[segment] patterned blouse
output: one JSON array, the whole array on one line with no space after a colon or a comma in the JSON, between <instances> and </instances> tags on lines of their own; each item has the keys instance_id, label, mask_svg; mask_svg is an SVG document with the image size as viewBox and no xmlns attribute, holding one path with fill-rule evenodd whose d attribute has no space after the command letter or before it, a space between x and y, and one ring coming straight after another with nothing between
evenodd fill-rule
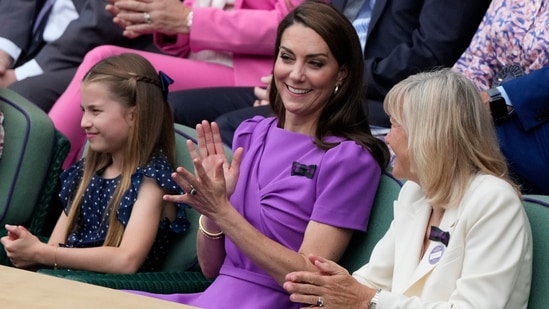
<instances>
[{"instance_id":1,"label":"patterned blouse","mask_svg":"<svg viewBox=\"0 0 549 309\"><path fill-rule=\"evenodd\" d=\"M521 70L525 75L531 71L540 69L549 63L549 10L547 2L543 0L493 0L468 48L456 63L454 69L464 74L474 82L481 90L485 90L497 84L499 75L504 75L503 71L512 71Z\"/></svg>"},{"instance_id":2,"label":"patterned blouse","mask_svg":"<svg viewBox=\"0 0 549 309\"><path fill-rule=\"evenodd\" d=\"M110 211L106 208L113 195L120 180L120 176L112 179L101 178L102 171L98 171L93 177L85 192L76 226L76 230L68 236L66 247L94 247L102 245L106 237ZM132 178L132 183L129 188L124 194L118 208L117 215L118 220L126 227L130 218L133 206L138 197L138 193L143 177L154 178L160 187L174 194L180 194L184 193L171 177L172 168L163 154L155 154L146 166L138 167ZM140 271L155 271L161 266L170 246L171 241L176 234L186 231L189 225L185 213L186 204L177 204L177 218L172 223L166 218L159 223L159 227L155 241ZM67 213L70 208L70 201L75 193L83 173L84 161L80 160L61 174L62 188L59 195Z\"/></svg>"}]
</instances>

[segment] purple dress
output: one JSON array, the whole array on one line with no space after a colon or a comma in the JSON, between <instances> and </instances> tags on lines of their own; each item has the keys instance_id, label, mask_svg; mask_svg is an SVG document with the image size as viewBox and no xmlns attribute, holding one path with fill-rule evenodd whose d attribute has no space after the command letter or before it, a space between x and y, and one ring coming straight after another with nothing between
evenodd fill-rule
<instances>
[{"instance_id":1,"label":"purple dress","mask_svg":"<svg viewBox=\"0 0 549 309\"><path fill-rule=\"evenodd\" d=\"M275 118L256 117L241 124L236 132L233 146L245 148L239 180L231 202L247 220L268 237L297 252L301 245L307 224L311 220L334 226L356 230L365 230L379 181L381 170L371 154L353 141L343 141L340 137L330 139L341 144L326 151L314 146L313 137L280 129ZM290 302L288 293L238 249L229 238L225 238L226 257L219 275L207 290L201 293L164 295L139 293L163 299L205 308L298 308L303 305Z\"/></svg>"}]
</instances>

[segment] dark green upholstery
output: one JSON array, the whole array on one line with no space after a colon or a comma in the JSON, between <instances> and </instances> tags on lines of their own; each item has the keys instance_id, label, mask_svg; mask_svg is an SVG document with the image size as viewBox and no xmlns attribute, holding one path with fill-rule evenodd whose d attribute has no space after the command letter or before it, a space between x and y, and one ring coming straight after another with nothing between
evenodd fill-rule
<instances>
[{"instance_id":1,"label":"dark green upholstery","mask_svg":"<svg viewBox=\"0 0 549 309\"><path fill-rule=\"evenodd\" d=\"M393 203L397 198L402 185L400 181L395 178L388 172L383 172L374 202L368 225L366 232L355 232L347 250L338 263L343 266L351 273L359 268L368 262L372 251L375 245L382 237L388 229L393 217Z\"/></svg>"},{"instance_id":2,"label":"dark green upholstery","mask_svg":"<svg viewBox=\"0 0 549 309\"><path fill-rule=\"evenodd\" d=\"M38 272L63 278L87 283L116 289L145 291L153 293L168 294L179 293L183 292L188 293L202 292L210 285L211 280L205 278L200 271L185 271L163 272L143 272L132 274L108 274L84 271L43 269Z\"/></svg>"},{"instance_id":3,"label":"dark green upholstery","mask_svg":"<svg viewBox=\"0 0 549 309\"><path fill-rule=\"evenodd\" d=\"M177 135L178 135L184 138L192 140L195 144L197 143L196 130L193 128L185 126L179 124L175 124L175 128ZM225 145L225 152L229 160L233 159L232 158L232 151L229 147ZM187 149L185 146L185 150Z\"/></svg>"},{"instance_id":4,"label":"dark green upholstery","mask_svg":"<svg viewBox=\"0 0 549 309\"><path fill-rule=\"evenodd\" d=\"M69 149L69 142L64 136L54 129L53 124L45 113L27 100L15 93L7 89L0 89L0 108L5 115L4 125L6 134L5 139L4 154L0 162L0 236L4 236L7 232L3 227L4 223L25 225L34 235L49 235L51 225L47 224L49 219L55 221L59 213L52 205L52 199L55 195L62 164ZM2 246L0 244L0 265L11 265L5 254Z\"/></svg>"},{"instance_id":5,"label":"dark green upholstery","mask_svg":"<svg viewBox=\"0 0 549 309\"><path fill-rule=\"evenodd\" d=\"M196 262L195 256L189 255L189 248L193 248L193 252L195 252L194 248L196 247L196 233L197 231L199 214L191 208L186 212L191 223L191 230L177 240L166 261L161 271L178 271L193 268L193 262ZM186 141L188 138L197 144L196 133L194 129L179 124L175 124L177 155L176 161L178 165L182 166L192 171L194 170L191 157L187 150ZM225 147L226 154L230 156L231 150Z\"/></svg>"},{"instance_id":6,"label":"dark green upholstery","mask_svg":"<svg viewBox=\"0 0 549 309\"><path fill-rule=\"evenodd\" d=\"M198 220L199 214L191 208L186 211L189 221L191 222L190 229L178 238L175 242L161 270L164 271L177 271L186 270L196 265L196 233L198 229ZM194 170L191 157L187 150L186 141L191 137L181 131L186 127L175 123L175 132L177 152L176 153L176 162L178 166L182 166L192 171Z\"/></svg>"},{"instance_id":7,"label":"dark green upholstery","mask_svg":"<svg viewBox=\"0 0 549 309\"><path fill-rule=\"evenodd\" d=\"M48 116L39 108L16 93L2 87L0 91L0 108L3 112L5 117L4 123L5 137L4 153L0 161L0 227L6 223L17 224L23 224L29 221L34 208L40 197L41 190L45 182L51 159L54 153L56 135L54 126Z\"/></svg>"},{"instance_id":8,"label":"dark green upholstery","mask_svg":"<svg viewBox=\"0 0 549 309\"><path fill-rule=\"evenodd\" d=\"M533 237L533 269L531 290L528 308L533 309L543 309L548 308L549 304L549 214L549 196L531 195L525 195L523 203L525 209L531 226Z\"/></svg>"},{"instance_id":9,"label":"dark green upholstery","mask_svg":"<svg viewBox=\"0 0 549 309\"><path fill-rule=\"evenodd\" d=\"M29 231L36 235L45 235L49 237L58 218L62 210L59 206L53 202L58 199L59 186L60 182L59 177L62 171L62 166L66 156L68 154L70 147L70 143L66 137L56 130L55 135L54 154L51 160L47 176L38 201L28 226Z\"/></svg>"}]
</instances>

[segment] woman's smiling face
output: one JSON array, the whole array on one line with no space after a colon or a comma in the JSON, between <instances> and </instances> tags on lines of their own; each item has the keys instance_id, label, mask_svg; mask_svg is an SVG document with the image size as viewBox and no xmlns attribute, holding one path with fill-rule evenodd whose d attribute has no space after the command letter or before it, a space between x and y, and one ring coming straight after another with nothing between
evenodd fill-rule
<instances>
[{"instance_id":1,"label":"woman's smiling face","mask_svg":"<svg viewBox=\"0 0 549 309\"><path fill-rule=\"evenodd\" d=\"M325 41L313 30L299 23L295 23L287 28L282 35L279 50L273 72L276 86L286 110L286 119L294 118L303 123L318 119L320 112L333 93L335 88L346 76L346 70L341 69Z\"/></svg>"}]
</instances>

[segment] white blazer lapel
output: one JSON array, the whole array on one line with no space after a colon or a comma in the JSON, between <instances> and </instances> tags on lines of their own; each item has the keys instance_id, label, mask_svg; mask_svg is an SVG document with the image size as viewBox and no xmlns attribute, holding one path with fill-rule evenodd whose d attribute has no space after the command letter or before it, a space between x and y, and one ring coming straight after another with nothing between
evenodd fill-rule
<instances>
[{"instance_id":1,"label":"white blazer lapel","mask_svg":"<svg viewBox=\"0 0 549 309\"><path fill-rule=\"evenodd\" d=\"M422 247L425 230L431 211L430 207L426 207L426 202L422 199L407 205L394 206L399 207L398 216L395 216L395 237L398 237L395 241L395 267L393 276L394 280L393 291L397 291L402 292L409 286L408 282L418 267L419 259ZM395 209L395 215L398 213Z\"/></svg>"},{"instance_id":2,"label":"white blazer lapel","mask_svg":"<svg viewBox=\"0 0 549 309\"><path fill-rule=\"evenodd\" d=\"M404 294L411 295L418 295L418 291L422 290L425 278L438 264L444 257L444 253L449 249L446 245L438 241L431 241L431 242L422 259L413 272L412 276L407 280L408 284L402 291ZM444 231L450 233L450 241L448 244L450 247L453 231L459 219L459 212L457 207L446 210L441 221L439 228ZM423 235L424 235L427 222L425 222L423 226Z\"/></svg>"}]
</instances>

